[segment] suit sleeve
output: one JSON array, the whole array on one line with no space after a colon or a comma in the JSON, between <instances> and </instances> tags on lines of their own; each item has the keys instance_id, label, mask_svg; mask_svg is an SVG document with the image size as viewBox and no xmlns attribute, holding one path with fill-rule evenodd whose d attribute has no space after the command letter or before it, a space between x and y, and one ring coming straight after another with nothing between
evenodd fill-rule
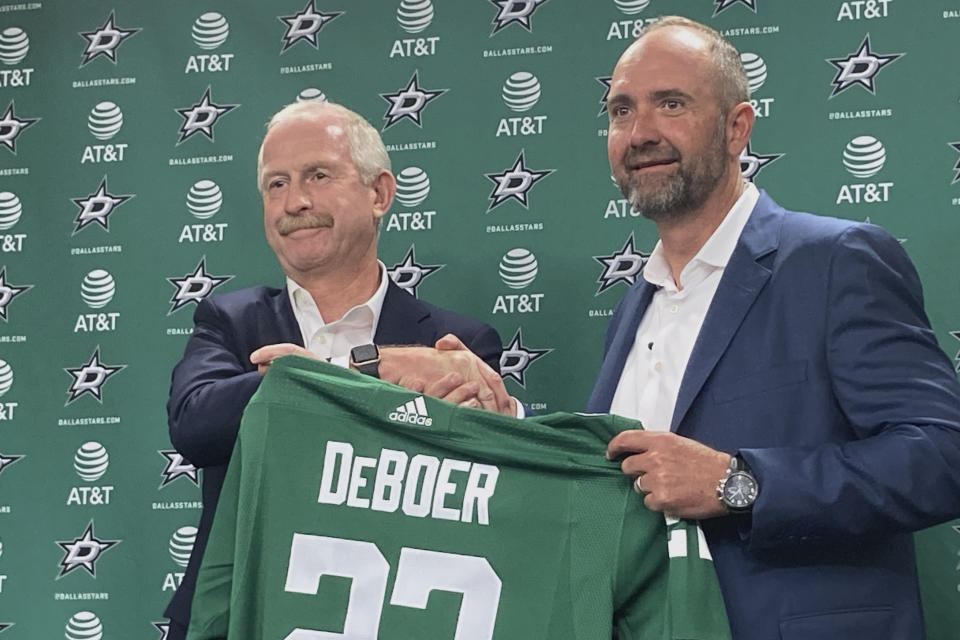
<instances>
[{"instance_id":1,"label":"suit sleeve","mask_svg":"<svg viewBox=\"0 0 960 640\"><path fill-rule=\"evenodd\" d=\"M471 351L490 366L496 372L500 372L500 361L503 348L501 339L497 331L488 325L483 324L475 334L467 339L461 336L461 339Z\"/></svg>"},{"instance_id":2,"label":"suit sleeve","mask_svg":"<svg viewBox=\"0 0 960 640\"><path fill-rule=\"evenodd\" d=\"M826 356L829 378L843 421L830 427L837 435L835 442L805 449L792 447L740 450L757 477L760 491L748 533L752 547L767 547L789 542L913 531L960 516L960 385L949 360L939 347L923 309L921 287L917 273L897 241L875 226L859 225L846 230L835 242L829 267L826 318Z\"/></svg>"},{"instance_id":3,"label":"suit sleeve","mask_svg":"<svg viewBox=\"0 0 960 640\"><path fill-rule=\"evenodd\" d=\"M227 464L236 438L242 412L259 385L261 377L246 360L249 354L241 353L231 323L210 300L203 300L194 313L195 329L187 343L184 355L173 371L170 394L167 406L170 438L175 448L197 467Z\"/></svg>"}]
</instances>

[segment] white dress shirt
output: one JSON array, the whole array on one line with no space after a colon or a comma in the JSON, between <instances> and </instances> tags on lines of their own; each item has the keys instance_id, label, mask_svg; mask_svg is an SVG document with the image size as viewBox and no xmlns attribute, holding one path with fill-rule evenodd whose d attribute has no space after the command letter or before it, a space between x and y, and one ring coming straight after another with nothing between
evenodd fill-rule
<instances>
[{"instance_id":1,"label":"white dress shirt","mask_svg":"<svg viewBox=\"0 0 960 640\"><path fill-rule=\"evenodd\" d=\"M373 342L387 289L388 280L385 265L378 260L380 281L377 289L367 301L350 309L340 320L328 323L324 321L310 293L287 276L286 280L288 293L295 318L301 331L305 348L318 357L345 367L349 365L349 356L352 348Z\"/></svg>"},{"instance_id":2,"label":"white dress shirt","mask_svg":"<svg viewBox=\"0 0 960 640\"><path fill-rule=\"evenodd\" d=\"M693 348L726 266L735 248L741 233L759 197L758 189L750 182L747 187L711 236L680 273L680 287L674 282L659 240L642 272L645 280L658 287L638 327L634 342L626 360L611 406L610 413L638 420L649 430L669 430L680 386Z\"/></svg>"}]
</instances>

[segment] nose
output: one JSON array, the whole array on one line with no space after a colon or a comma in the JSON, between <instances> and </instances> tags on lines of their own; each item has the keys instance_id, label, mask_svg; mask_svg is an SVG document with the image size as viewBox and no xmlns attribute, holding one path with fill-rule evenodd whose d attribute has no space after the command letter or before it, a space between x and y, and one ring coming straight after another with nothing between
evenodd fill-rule
<instances>
[{"instance_id":1,"label":"nose","mask_svg":"<svg viewBox=\"0 0 960 640\"><path fill-rule=\"evenodd\" d=\"M284 209L287 214L292 215L297 215L311 208L312 204L309 193L303 187L298 180L291 180L286 192L284 203Z\"/></svg>"},{"instance_id":2,"label":"nose","mask_svg":"<svg viewBox=\"0 0 960 640\"><path fill-rule=\"evenodd\" d=\"M661 134L652 113L648 110L644 109L637 109L632 120L629 132L629 142L631 147L640 148L647 146L654 146L660 143L661 139Z\"/></svg>"}]
</instances>

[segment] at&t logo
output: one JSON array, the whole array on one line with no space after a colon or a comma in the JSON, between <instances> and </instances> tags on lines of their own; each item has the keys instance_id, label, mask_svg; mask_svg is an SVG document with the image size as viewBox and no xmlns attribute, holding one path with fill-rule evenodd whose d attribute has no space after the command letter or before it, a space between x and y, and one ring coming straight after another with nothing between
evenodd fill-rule
<instances>
[{"instance_id":1,"label":"at&t logo","mask_svg":"<svg viewBox=\"0 0 960 640\"><path fill-rule=\"evenodd\" d=\"M69 620L65 628L65 637L69 640L98 640L102 638L104 629L100 620L93 612L87 611L80 611L73 615Z\"/></svg>"},{"instance_id":2,"label":"at&t logo","mask_svg":"<svg viewBox=\"0 0 960 640\"><path fill-rule=\"evenodd\" d=\"M197 528L192 526L184 526L176 530L169 540L168 550L171 558L178 567L185 568L188 564L196 540ZM171 591L176 590L182 580L184 573L180 571L167 573L163 582L162 591Z\"/></svg>"},{"instance_id":3,"label":"at&t logo","mask_svg":"<svg viewBox=\"0 0 960 640\"><path fill-rule=\"evenodd\" d=\"M0 33L0 62L5 66L17 65L25 59L29 51L29 38L22 28L13 26L3 29ZM0 68L0 88L15 88L29 86L34 68L18 68L12 69Z\"/></svg>"},{"instance_id":4,"label":"at&t logo","mask_svg":"<svg viewBox=\"0 0 960 640\"><path fill-rule=\"evenodd\" d=\"M0 231L6 231L12 229L19 221L23 212L22 204L17 195L11 192L3 191L0 195ZM23 248L23 244L28 235L24 233L6 234L0 232L0 253L19 253Z\"/></svg>"},{"instance_id":5,"label":"at&t logo","mask_svg":"<svg viewBox=\"0 0 960 640\"><path fill-rule=\"evenodd\" d=\"M523 290L530 286L538 276L538 263L534 254L525 248L516 248L509 251L501 258L498 271L502 282L508 287L515 290ZM544 297L544 293L498 294L493 306L492 313L536 313L540 311L540 304Z\"/></svg>"},{"instance_id":6,"label":"at&t logo","mask_svg":"<svg viewBox=\"0 0 960 640\"><path fill-rule=\"evenodd\" d=\"M106 473L109 465L109 456L103 445L94 441L83 443L74 456L74 470L83 482L96 482ZM99 506L109 504L113 486L81 486L72 487L66 501L66 505Z\"/></svg>"},{"instance_id":7,"label":"at&t logo","mask_svg":"<svg viewBox=\"0 0 960 640\"><path fill-rule=\"evenodd\" d=\"M229 35L229 24L224 16L216 12L207 12L198 17L193 24L191 31L192 39L198 48L209 51L215 50L225 43ZM189 56L184 70L184 74L195 73L229 71L233 53L197 54Z\"/></svg>"},{"instance_id":8,"label":"at&t logo","mask_svg":"<svg viewBox=\"0 0 960 640\"><path fill-rule=\"evenodd\" d=\"M432 229L432 220L436 214L436 210L421 210L417 209L429 196L430 190L430 181L428 175L420 167L407 167L397 174L396 202L406 209L414 209L418 210L397 212L390 214L387 225L387 231L422 231Z\"/></svg>"},{"instance_id":9,"label":"at&t logo","mask_svg":"<svg viewBox=\"0 0 960 640\"><path fill-rule=\"evenodd\" d=\"M745 52L740 55L741 62L747 75L749 95L751 96L750 103L755 113L758 118L765 118L770 116L770 111L775 99L773 98L758 98L754 97L755 93L762 87L767 78L767 67L765 61L756 53Z\"/></svg>"},{"instance_id":10,"label":"at&t logo","mask_svg":"<svg viewBox=\"0 0 960 640\"><path fill-rule=\"evenodd\" d=\"M88 130L94 138L103 141L111 140L120 130L124 123L122 111L115 103L108 101L103 101L94 106L88 117ZM80 163L120 162L124 160L124 154L128 146L128 143L113 143L109 144L97 144L85 146Z\"/></svg>"},{"instance_id":11,"label":"at&t logo","mask_svg":"<svg viewBox=\"0 0 960 640\"><path fill-rule=\"evenodd\" d=\"M434 8L431 0L403 0L397 10L396 16L399 26L406 32L410 34L419 34L430 26L434 17ZM440 40L438 36L406 38L395 40L391 48L389 57L419 57L435 55Z\"/></svg>"},{"instance_id":12,"label":"at&t logo","mask_svg":"<svg viewBox=\"0 0 960 640\"><path fill-rule=\"evenodd\" d=\"M657 18L634 18L615 21L610 24L606 38L607 41L628 39L635 40L649 24L656 22ZM642 12L650 4L650 0L614 0L614 3L621 13L627 16L634 16Z\"/></svg>"},{"instance_id":13,"label":"at&t logo","mask_svg":"<svg viewBox=\"0 0 960 640\"><path fill-rule=\"evenodd\" d=\"M0 360L0 398L8 393L13 386L14 378L14 374L10 365L5 360ZM0 421L13 420L15 411L18 406L18 402L0 402ZM0 469L2 469L3 464L0 464Z\"/></svg>"},{"instance_id":14,"label":"at&t logo","mask_svg":"<svg viewBox=\"0 0 960 640\"><path fill-rule=\"evenodd\" d=\"M538 79L531 73L524 71L519 71L508 77L502 88L502 97L507 107L514 112L522 113L531 110L538 102L541 96L541 86ZM538 135L543 133L543 125L547 118L544 114L533 116L520 116L501 118L497 126L496 136Z\"/></svg>"},{"instance_id":15,"label":"at&t logo","mask_svg":"<svg viewBox=\"0 0 960 640\"><path fill-rule=\"evenodd\" d=\"M102 269L95 269L86 274L81 284L81 297L86 305L92 309L100 309L106 306L112 301L116 291L116 282L110 273ZM73 333L84 332L107 332L116 330L116 323L119 318L120 312L98 312L94 313L79 314L73 329Z\"/></svg>"},{"instance_id":16,"label":"at&t logo","mask_svg":"<svg viewBox=\"0 0 960 640\"><path fill-rule=\"evenodd\" d=\"M847 171L855 178L862 179L873 177L883 169L886 161L886 151L882 143L877 139L868 135L853 138L846 146L843 153L843 164ZM890 192L894 185L894 182L866 182L842 185L837 197L836 204L869 204L889 201Z\"/></svg>"},{"instance_id":17,"label":"at&t logo","mask_svg":"<svg viewBox=\"0 0 960 640\"><path fill-rule=\"evenodd\" d=\"M888 17L888 6L894 0L848 0L841 4L836 21L884 18Z\"/></svg>"},{"instance_id":18,"label":"at&t logo","mask_svg":"<svg viewBox=\"0 0 960 640\"><path fill-rule=\"evenodd\" d=\"M223 195L219 186L211 180L201 180L192 185L187 195L186 204L190 213L199 220L207 220L219 212L223 202ZM228 227L228 223L207 223L185 224L180 233L177 243L221 242L224 238L224 232Z\"/></svg>"}]
</instances>

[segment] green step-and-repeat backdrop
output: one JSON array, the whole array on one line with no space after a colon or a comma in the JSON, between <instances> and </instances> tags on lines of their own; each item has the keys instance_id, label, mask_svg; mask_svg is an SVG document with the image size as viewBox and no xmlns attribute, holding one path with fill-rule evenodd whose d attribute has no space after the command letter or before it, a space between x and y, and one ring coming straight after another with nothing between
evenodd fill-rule
<instances>
[{"instance_id":1,"label":"green step-and-repeat backdrop","mask_svg":"<svg viewBox=\"0 0 960 640\"><path fill-rule=\"evenodd\" d=\"M263 238L254 162L266 119L287 102L327 98L360 111L383 133L399 181L397 198L382 227L381 256L394 279L420 297L490 322L501 332L506 352L503 371L510 391L542 411L582 409L598 367L607 318L657 241L654 227L631 210L611 181L606 159L606 92L613 63L646 22L677 12L715 27L741 50L758 119L752 142L742 160L743 172L787 207L880 224L901 240L920 271L933 327L949 356L960 352L960 74L955 63L960 41L960 0L314 0L49 0L0 2L0 638L163 638L162 611L183 573L199 516L198 472L173 451L167 439L165 405L170 373L191 330L194 304L208 294L263 283L282 285L282 275ZM945 525L917 535L930 638L952 640L960 631L960 527Z\"/></svg>"}]
</instances>

